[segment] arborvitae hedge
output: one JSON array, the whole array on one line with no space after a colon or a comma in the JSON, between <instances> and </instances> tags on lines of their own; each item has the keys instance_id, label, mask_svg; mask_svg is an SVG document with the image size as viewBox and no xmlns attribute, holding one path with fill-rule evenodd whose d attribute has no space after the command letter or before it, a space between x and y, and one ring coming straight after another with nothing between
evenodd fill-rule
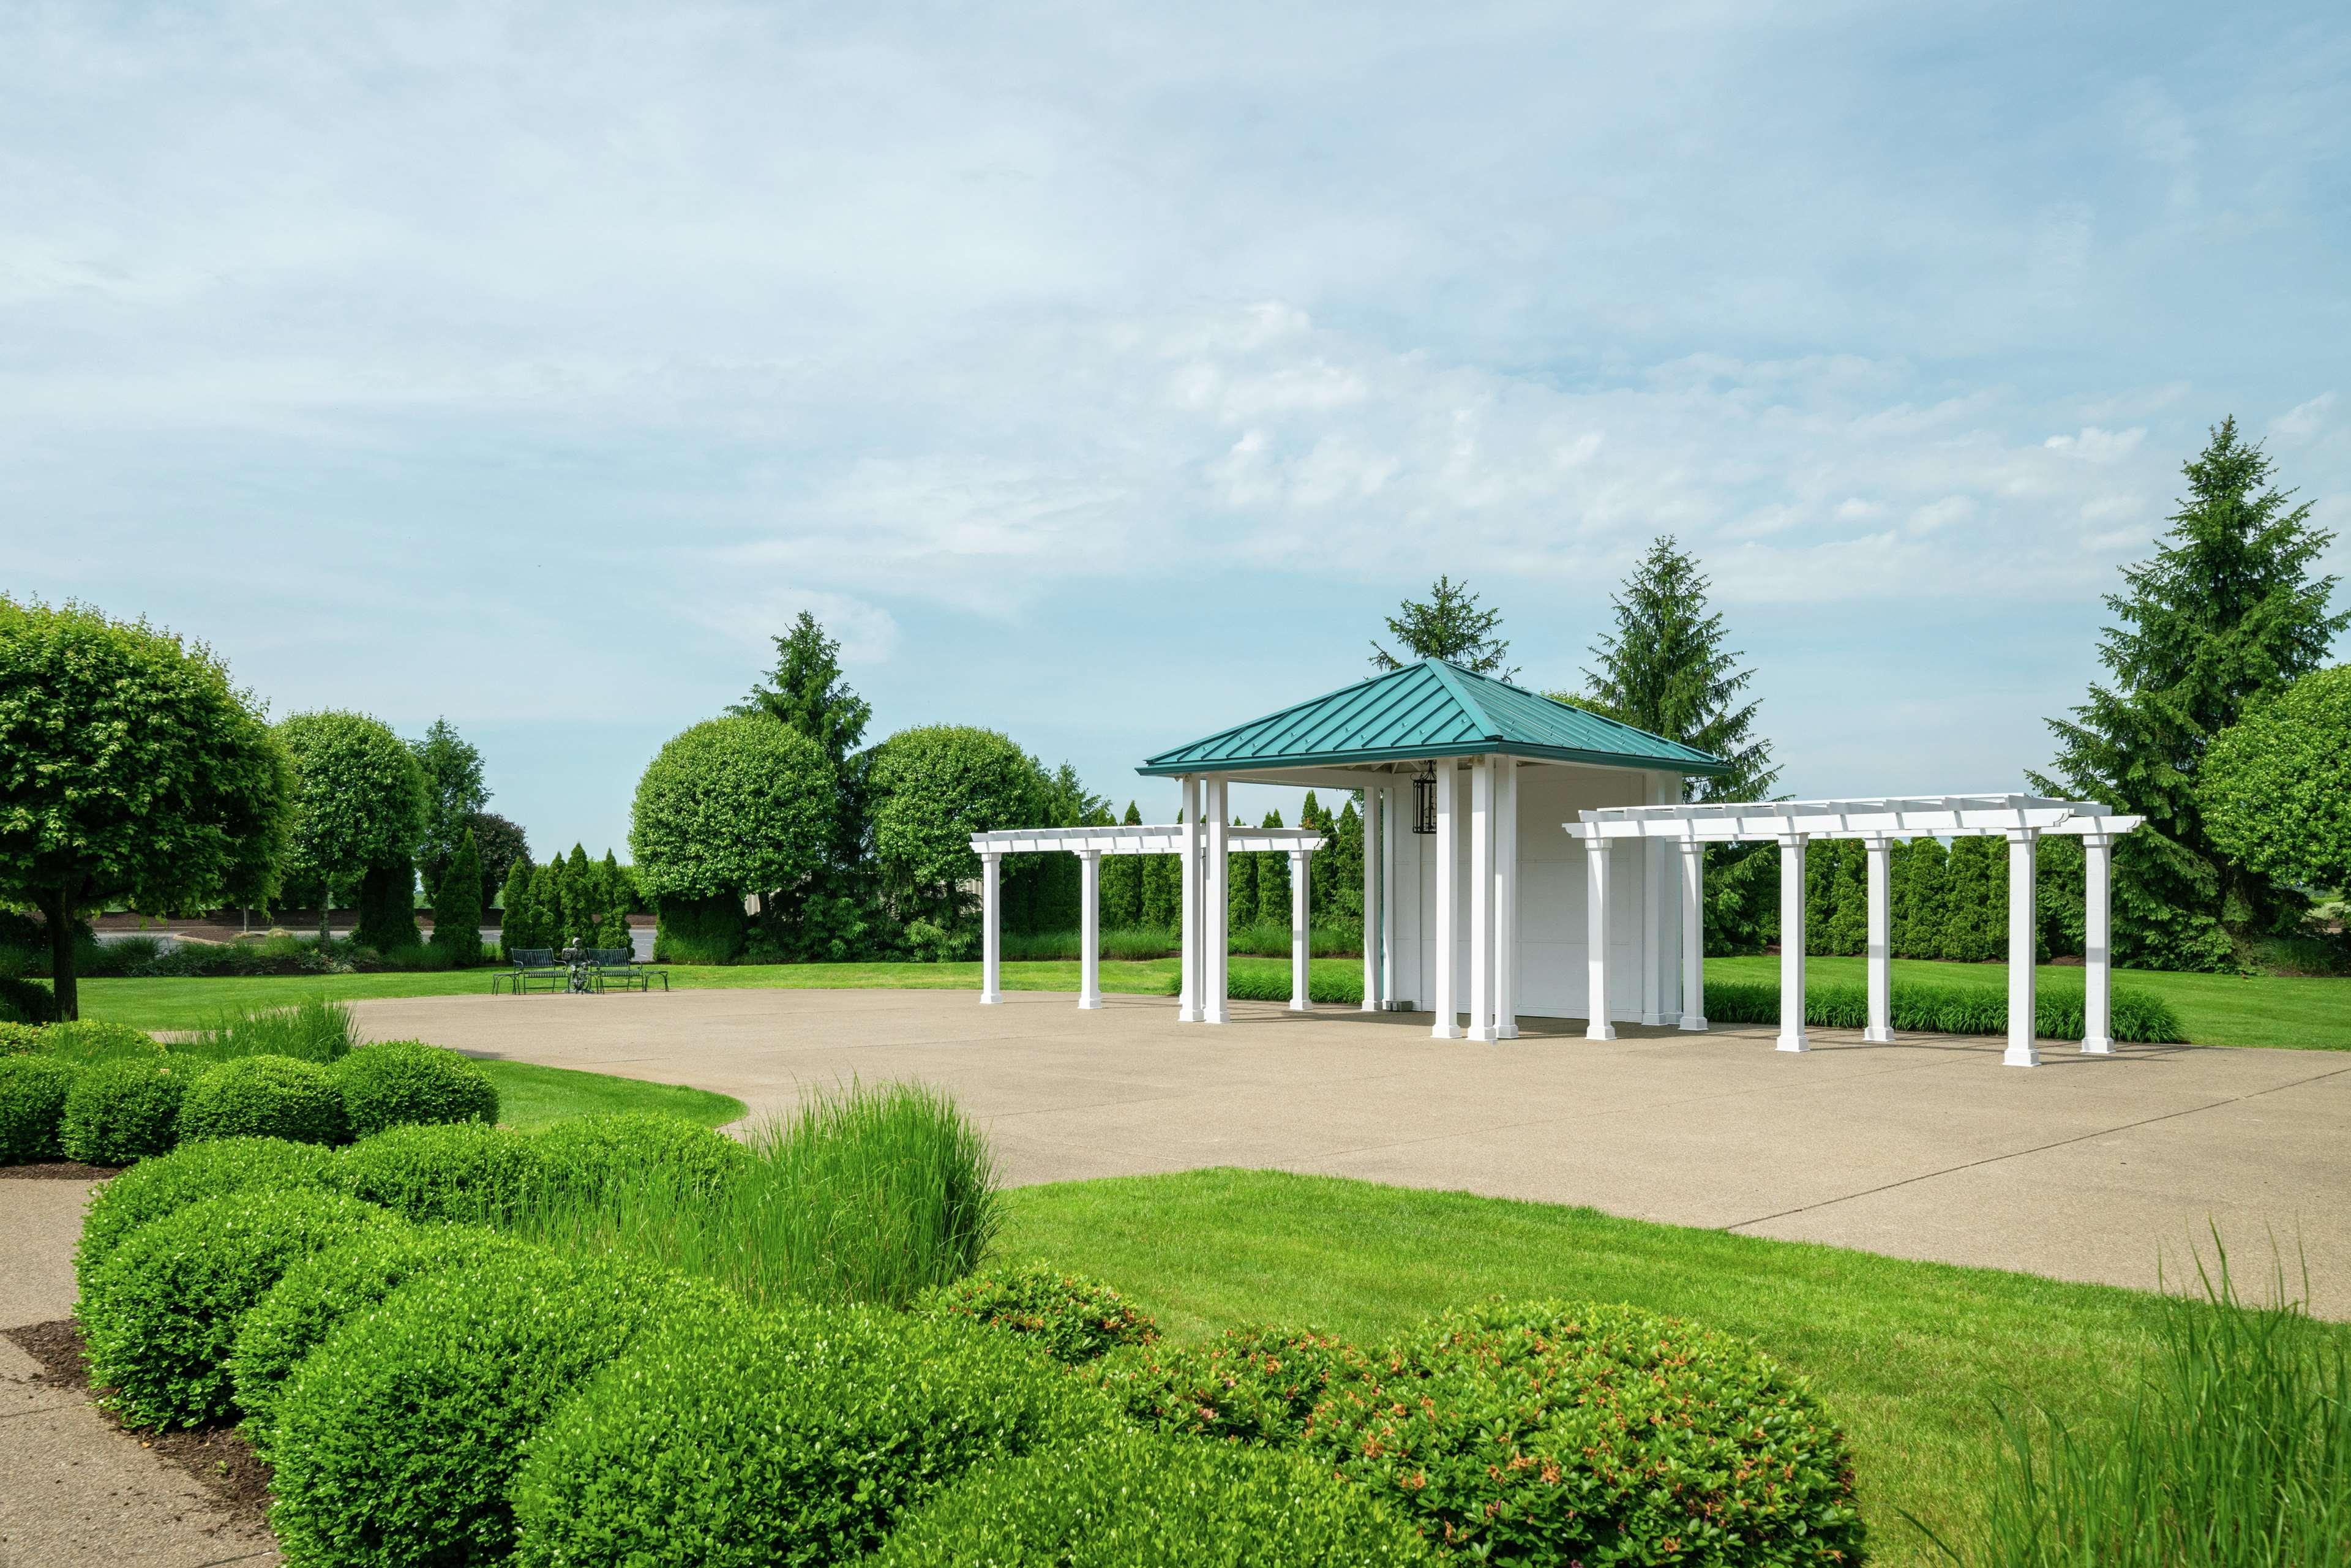
<instances>
[{"instance_id":1,"label":"arborvitae hedge","mask_svg":"<svg viewBox=\"0 0 2351 1568\"><path fill-rule=\"evenodd\" d=\"M1257 896L1256 919L1287 925L1291 916L1290 861L1286 852L1275 851L1257 854L1256 883ZM1284 825L1280 811L1270 811L1259 825L1264 828L1280 828Z\"/></svg>"},{"instance_id":2,"label":"arborvitae hedge","mask_svg":"<svg viewBox=\"0 0 2351 1568\"><path fill-rule=\"evenodd\" d=\"M1984 962L2004 956L2007 905L2005 841L1983 837L1962 837L1952 841L1948 868L1948 899L1938 956L1949 961Z\"/></svg>"},{"instance_id":3,"label":"arborvitae hedge","mask_svg":"<svg viewBox=\"0 0 2351 1568\"><path fill-rule=\"evenodd\" d=\"M527 856L518 856L510 865L501 896L500 945L503 956L511 960L517 949L540 946L534 940L536 919L533 911L532 888L533 867Z\"/></svg>"},{"instance_id":4,"label":"arborvitae hedge","mask_svg":"<svg viewBox=\"0 0 2351 1568\"><path fill-rule=\"evenodd\" d=\"M1144 857L1133 855L1107 855L1103 860L1101 872L1100 918L1104 930L1123 929L1142 924ZM1141 819L1137 805L1130 800L1123 820L1128 825L1140 825Z\"/></svg>"},{"instance_id":5,"label":"arborvitae hedge","mask_svg":"<svg viewBox=\"0 0 2351 1568\"><path fill-rule=\"evenodd\" d=\"M470 827L462 833L434 897L434 929L432 942L435 948L448 953L462 966L478 962L481 956L480 861Z\"/></svg>"},{"instance_id":6,"label":"arborvitae hedge","mask_svg":"<svg viewBox=\"0 0 2351 1568\"><path fill-rule=\"evenodd\" d=\"M413 862L403 861L369 868L362 877L359 892L358 922L352 936L356 944L385 953L414 948L422 945L414 913L414 869Z\"/></svg>"},{"instance_id":7,"label":"arborvitae hedge","mask_svg":"<svg viewBox=\"0 0 2351 1568\"><path fill-rule=\"evenodd\" d=\"M1228 854L1228 901L1230 924L1236 927L1247 925L1259 918L1259 854L1246 852ZM1236 830L1244 825L1236 821Z\"/></svg>"},{"instance_id":8,"label":"arborvitae hedge","mask_svg":"<svg viewBox=\"0 0 2351 1568\"><path fill-rule=\"evenodd\" d=\"M1907 958L1935 958L1940 956L1943 925L1949 898L1948 850L1933 838L1913 839L1904 858L1900 888L1903 901L1897 904L1900 936L1896 946L1896 956Z\"/></svg>"}]
</instances>

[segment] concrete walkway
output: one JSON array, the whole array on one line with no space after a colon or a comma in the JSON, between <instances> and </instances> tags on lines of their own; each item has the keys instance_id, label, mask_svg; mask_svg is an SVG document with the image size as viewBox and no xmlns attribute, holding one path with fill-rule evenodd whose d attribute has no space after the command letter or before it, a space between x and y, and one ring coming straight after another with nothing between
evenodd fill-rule
<instances>
[{"instance_id":1,"label":"concrete walkway","mask_svg":"<svg viewBox=\"0 0 2351 1568\"><path fill-rule=\"evenodd\" d=\"M2003 1069L2000 1041L1918 1035L1887 1047L1823 1030L1809 1054L1775 1052L1770 1030L1729 1028L1702 1035L1626 1028L1617 1042L1586 1043L1577 1024L1522 1019L1530 1038L1496 1045L1430 1040L1427 1018L1332 1009L1305 1016L1244 1003L1226 1028L1176 1025L1169 999L1113 997L1102 1012L1080 1013L1068 995L1013 992L996 1009L962 991L740 989L643 995L423 998L356 1003L365 1034L423 1039L474 1052L706 1088L741 1097L756 1114L791 1104L804 1086L917 1078L949 1089L989 1129L1009 1180L1020 1184L1223 1166L1279 1168L1593 1207L1622 1216L2144 1288L2179 1275L2217 1225L2241 1275L2267 1276L2273 1237L2292 1273L2307 1259L2314 1311L2351 1319L2351 1058L2335 1052L2126 1046L2107 1060L2047 1042L2041 1069Z\"/></svg>"}]
</instances>

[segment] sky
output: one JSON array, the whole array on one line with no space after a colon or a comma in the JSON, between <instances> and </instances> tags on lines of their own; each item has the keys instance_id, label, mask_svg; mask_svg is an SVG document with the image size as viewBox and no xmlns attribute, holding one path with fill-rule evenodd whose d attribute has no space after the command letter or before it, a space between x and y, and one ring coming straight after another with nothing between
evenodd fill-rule
<instances>
[{"instance_id":1,"label":"sky","mask_svg":"<svg viewBox=\"0 0 2351 1568\"><path fill-rule=\"evenodd\" d=\"M485 751L493 803L548 848L621 849L635 779L664 739L741 696L801 608L838 635L878 737L915 723L982 724L1165 821L1174 786L1133 775L1144 755L1362 677L1384 614L1447 572L1496 609L1528 685L1580 686L1615 583L1661 533L1698 556L1747 664L1787 789L1802 796L2014 789L2050 753L2044 719L2081 699L2122 566L2150 555L2208 425L2234 414L2326 527L2351 534L2351 24L2339 4L1379 5L208 5L0 4L0 591L86 601L209 642L273 714L352 707L413 735L444 716Z\"/></svg>"}]
</instances>

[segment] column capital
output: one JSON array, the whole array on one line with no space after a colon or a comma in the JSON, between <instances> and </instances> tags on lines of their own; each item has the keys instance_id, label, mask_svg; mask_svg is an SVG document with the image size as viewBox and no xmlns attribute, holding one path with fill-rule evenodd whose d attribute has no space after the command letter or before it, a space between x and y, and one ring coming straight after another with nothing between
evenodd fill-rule
<instances>
[{"instance_id":1,"label":"column capital","mask_svg":"<svg viewBox=\"0 0 2351 1568\"><path fill-rule=\"evenodd\" d=\"M1876 852L1889 852L1894 842L1894 836L1886 833L1867 833L1863 835L1861 841L1866 849Z\"/></svg>"},{"instance_id":2,"label":"column capital","mask_svg":"<svg viewBox=\"0 0 2351 1568\"><path fill-rule=\"evenodd\" d=\"M1809 842L1810 833L1800 832L1784 832L1775 835L1776 841L1783 849L1804 847Z\"/></svg>"},{"instance_id":3,"label":"column capital","mask_svg":"<svg viewBox=\"0 0 2351 1568\"><path fill-rule=\"evenodd\" d=\"M1684 855L1694 857L1700 856L1708 846L1708 841L1692 837L1686 837L1674 841Z\"/></svg>"},{"instance_id":4,"label":"column capital","mask_svg":"<svg viewBox=\"0 0 2351 1568\"><path fill-rule=\"evenodd\" d=\"M2078 835L2079 839L2085 849L2111 849L2121 835L2112 832L2095 832Z\"/></svg>"},{"instance_id":5,"label":"column capital","mask_svg":"<svg viewBox=\"0 0 2351 1568\"><path fill-rule=\"evenodd\" d=\"M2025 827L2023 828L2005 828L2001 830L2004 838L2011 844L2034 842L2040 835L2040 830L2036 828Z\"/></svg>"}]
</instances>

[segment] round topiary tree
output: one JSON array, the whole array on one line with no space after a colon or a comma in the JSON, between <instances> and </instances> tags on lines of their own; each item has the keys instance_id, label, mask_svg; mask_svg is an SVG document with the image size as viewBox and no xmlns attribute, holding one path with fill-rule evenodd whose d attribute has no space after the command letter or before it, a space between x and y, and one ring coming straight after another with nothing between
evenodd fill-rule
<instances>
[{"instance_id":1,"label":"round topiary tree","mask_svg":"<svg viewBox=\"0 0 2351 1568\"><path fill-rule=\"evenodd\" d=\"M1411 1525L1369 1494L1302 1457L1259 1448L1211 1445L1163 1434L1125 1430L981 1468L899 1522L866 1568L956 1568L978 1563L1002 1568L1321 1568L1326 1564L1434 1565L1441 1559Z\"/></svg>"},{"instance_id":2,"label":"round topiary tree","mask_svg":"<svg viewBox=\"0 0 2351 1568\"><path fill-rule=\"evenodd\" d=\"M578 1117L556 1123L530 1135L544 1163L548 1189L585 1197L609 1189L617 1179L660 1176L695 1195L712 1195L751 1164L750 1151L732 1138L674 1116L648 1113L620 1113Z\"/></svg>"},{"instance_id":3,"label":"round topiary tree","mask_svg":"<svg viewBox=\"0 0 2351 1568\"><path fill-rule=\"evenodd\" d=\"M514 1486L517 1563L545 1568L587 1561L700 1568L852 1562L882 1541L895 1516L977 1463L1103 1429L1115 1415L1073 1379L1004 1336L865 1309L799 1305L778 1314L679 1323L607 1371L541 1430Z\"/></svg>"},{"instance_id":4,"label":"round topiary tree","mask_svg":"<svg viewBox=\"0 0 2351 1568\"><path fill-rule=\"evenodd\" d=\"M295 715L277 725L276 732L292 763L295 784L287 873L322 886L319 936L323 946L330 935L328 906L338 893L359 893L363 919L354 939L382 951L418 945L413 910L413 854L426 821L428 803L424 777L409 747L381 721L349 712L325 711ZM397 884L398 897L388 896L389 885Z\"/></svg>"},{"instance_id":5,"label":"round topiary tree","mask_svg":"<svg viewBox=\"0 0 2351 1568\"><path fill-rule=\"evenodd\" d=\"M327 1148L275 1139L233 1138L194 1144L139 1164L97 1189L85 1218L76 1257L77 1288L87 1292L92 1275L129 1237L153 1221L204 1199L256 1189L282 1190L328 1186L336 1171L334 1156Z\"/></svg>"},{"instance_id":6,"label":"round topiary tree","mask_svg":"<svg viewBox=\"0 0 2351 1568\"><path fill-rule=\"evenodd\" d=\"M670 740L643 772L634 798L630 835L637 890L653 903L658 921L655 956L670 962L729 962L740 952L743 932L742 902L747 894L795 887L822 865L829 852L835 773L818 744L789 727L758 717L726 717L699 723Z\"/></svg>"},{"instance_id":7,"label":"round topiary tree","mask_svg":"<svg viewBox=\"0 0 2351 1568\"><path fill-rule=\"evenodd\" d=\"M333 1071L354 1137L366 1138L396 1125L476 1122L494 1124L499 1113L499 1097L494 1082L479 1067L455 1051L414 1040L393 1040L364 1045L335 1064Z\"/></svg>"},{"instance_id":8,"label":"round topiary tree","mask_svg":"<svg viewBox=\"0 0 2351 1568\"><path fill-rule=\"evenodd\" d=\"M79 913L113 904L161 910L216 899L257 904L272 891L286 831L290 787L287 758L248 695L232 685L226 667L207 649L138 622L112 622L88 606L26 604L0 595L0 902L40 910L49 935L56 1017L78 1017L74 931Z\"/></svg>"},{"instance_id":9,"label":"round topiary tree","mask_svg":"<svg viewBox=\"0 0 2351 1568\"><path fill-rule=\"evenodd\" d=\"M232 1407L226 1363L242 1318L296 1260L388 1221L381 1210L343 1195L318 1190L250 1191L203 1200L154 1221L131 1237L93 1273L76 1308L93 1385L110 1390L105 1402L127 1426L148 1430L201 1424L225 1416Z\"/></svg>"},{"instance_id":10,"label":"round topiary tree","mask_svg":"<svg viewBox=\"0 0 2351 1568\"><path fill-rule=\"evenodd\" d=\"M128 1057L99 1061L83 1070L73 1084L61 1124L59 1142L65 1157L94 1165L124 1166L170 1151L177 1142L177 1114L193 1076L186 1067L165 1059Z\"/></svg>"},{"instance_id":11,"label":"round topiary tree","mask_svg":"<svg viewBox=\"0 0 2351 1568\"><path fill-rule=\"evenodd\" d=\"M2273 879L2306 887L2340 888L2351 883L2351 664L2309 673L2213 738L2202 759L2197 787L2205 829L2222 852Z\"/></svg>"},{"instance_id":12,"label":"round topiary tree","mask_svg":"<svg viewBox=\"0 0 2351 1568\"><path fill-rule=\"evenodd\" d=\"M335 1179L345 1190L416 1221L495 1221L513 1215L544 1179L545 1165L533 1141L521 1134L475 1122L396 1126L353 1145L338 1160Z\"/></svg>"},{"instance_id":13,"label":"round topiary tree","mask_svg":"<svg viewBox=\"0 0 2351 1568\"><path fill-rule=\"evenodd\" d=\"M258 1054L231 1059L203 1072L188 1090L179 1110L177 1131L181 1143L235 1137L258 1137L330 1145L348 1142L350 1129L342 1092L334 1074L318 1064L286 1056Z\"/></svg>"},{"instance_id":14,"label":"round topiary tree","mask_svg":"<svg viewBox=\"0 0 2351 1568\"><path fill-rule=\"evenodd\" d=\"M915 1303L916 1313L936 1320L976 1322L1012 1333L1054 1359L1071 1365L1092 1361L1120 1347L1146 1343L1156 1336L1156 1324L1108 1284L1035 1260L1025 1265L987 1269L925 1292Z\"/></svg>"},{"instance_id":15,"label":"round topiary tree","mask_svg":"<svg viewBox=\"0 0 2351 1568\"><path fill-rule=\"evenodd\" d=\"M886 883L905 910L949 936L967 936L969 896L962 890L981 873L967 840L976 832L1041 825L1051 810L1049 782L1038 763L1001 733L967 727L935 726L902 730L877 747L869 776L876 862Z\"/></svg>"},{"instance_id":16,"label":"round topiary tree","mask_svg":"<svg viewBox=\"0 0 2351 1568\"><path fill-rule=\"evenodd\" d=\"M0 1166L61 1159L59 1142L60 1124L78 1070L73 1064L40 1055L0 1055Z\"/></svg>"}]
</instances>

